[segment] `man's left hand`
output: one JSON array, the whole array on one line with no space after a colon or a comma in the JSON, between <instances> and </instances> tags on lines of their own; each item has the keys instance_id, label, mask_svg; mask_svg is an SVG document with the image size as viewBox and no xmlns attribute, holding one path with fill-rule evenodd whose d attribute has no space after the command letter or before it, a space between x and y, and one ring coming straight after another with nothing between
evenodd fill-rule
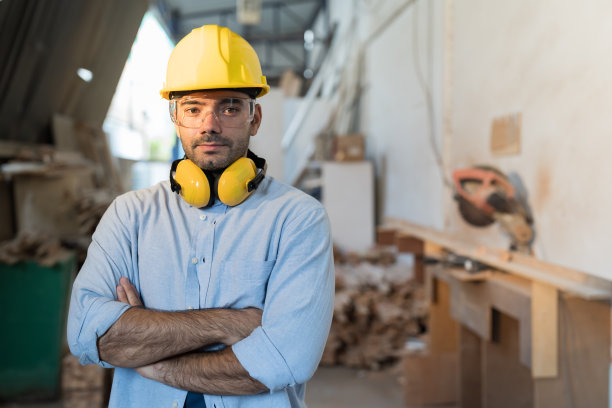
<instances>
[{"instance_id":1,"label":"man's left hand","mask_svg":"<svg viewBox=\"0 0 612 408\"><path fill-rule=\"evenodd\" d=\"M135 369L140 375L146 378L157 381L161 381L162 367L163 362L159 362L136 368Z\"/></svg>"}]
</instances>

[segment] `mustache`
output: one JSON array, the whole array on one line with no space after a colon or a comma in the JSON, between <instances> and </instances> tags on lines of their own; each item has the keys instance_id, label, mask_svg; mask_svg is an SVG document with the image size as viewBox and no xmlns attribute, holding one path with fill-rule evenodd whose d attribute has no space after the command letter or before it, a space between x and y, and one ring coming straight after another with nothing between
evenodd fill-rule
<instances>
[{"instance_id":1,"label":"mustache","mask_svg":"<svg viewBox=\"0 0 612 408\"><path fill-rule=\"evenodd\" d=\"M231 147L233 144L231 140L220 135L213 133L203 135L203 137L198 139L194 141L192 145L195 147L207 143L213 143L226 145Z\"/></svg>"}]
</instances>

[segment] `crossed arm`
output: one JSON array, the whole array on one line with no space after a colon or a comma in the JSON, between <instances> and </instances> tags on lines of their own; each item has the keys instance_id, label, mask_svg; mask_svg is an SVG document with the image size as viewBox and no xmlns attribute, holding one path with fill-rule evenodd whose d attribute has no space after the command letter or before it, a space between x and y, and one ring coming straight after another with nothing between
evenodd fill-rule
<instances>
[{"instance_id":1,"label":"crossed arm","mask_svg":"<svg viewBox=\"0 0 612 408\"><path fill-rule=\"evenodd\" d=\"M261 310L253 308L245 309L207 309L182 312L165 312L145 309L135 288L126 278L121 278L117 291L118 300L133 306L120 317L98 341L99 354L101 359L116 366L134 368L143 376L180 389L215 395L246 395L260 393L268 390L265 385L251 377L238 360L230 347L214 352L190 353L204 346L216 343L222 343L229 346L248 336L261 322Z\"/></svg>"}]
</instances>

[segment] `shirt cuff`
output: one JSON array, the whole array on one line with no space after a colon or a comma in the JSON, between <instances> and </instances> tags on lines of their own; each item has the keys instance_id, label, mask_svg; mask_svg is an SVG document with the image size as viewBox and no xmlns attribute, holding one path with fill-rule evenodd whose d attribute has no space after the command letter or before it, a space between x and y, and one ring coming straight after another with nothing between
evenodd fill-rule
<instances>
[{"instance_id":1,"label":"shirt cuff","mask_svg":"<svg viewBox=\"0 0 612 408\"><path fill-rule=\"evenodd\" d=\"M78 341L80 346L81 351L78 355L81 364L97 364L107 368L112 368L113 366L101 360L99 356L98 345L98 338L102 336L119 318L125 311L131 307L130 305L120 302L108 299L98 298L91 306L85 318L85 323L80 332Z\"/></svg>"},{"instance_id":2,"label":"shirt cuff","mask_svg":"<svg viewBox=\"0 0 612 408\"><path fill-rule=\"evenodd\" d=\"M232 346L233 351L239 361L249 374L253 378L261 382L273 392L291 386L295 385L296 382L285 360L278 350L271 341L261 326L253 331L249 336Z\"/></svg>"}]
</instances>

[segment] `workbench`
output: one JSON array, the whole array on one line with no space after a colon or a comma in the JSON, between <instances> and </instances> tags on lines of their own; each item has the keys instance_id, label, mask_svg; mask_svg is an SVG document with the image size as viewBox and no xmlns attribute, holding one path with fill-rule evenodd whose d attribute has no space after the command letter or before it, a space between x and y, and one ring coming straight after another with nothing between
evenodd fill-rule
<instances>
[{"instance_id":1,"label":"workbench","mask_svg":"<svg viewBox=\"0 0 612 408\"><path fill-rule=\"evenodd\" d=\"M610 300L612 296L612 282L575 270L537 260L532 256L485 246L457 236L403 221L389 220L378 232L378 243L386 245L395 245L400 252L409 252L415 254L415 278L425 285L429 302L427 353L406 357L404 374L408 385L406 400L410 403L455 403L462 408L573 407L608 407L611 333ZM449 252L465 256L487 265L491 268L472 272L436 261ZM416 381L416 367L422 370ZM423 392L431 395L415 395Z\"/></svg>"}]
</instances>

